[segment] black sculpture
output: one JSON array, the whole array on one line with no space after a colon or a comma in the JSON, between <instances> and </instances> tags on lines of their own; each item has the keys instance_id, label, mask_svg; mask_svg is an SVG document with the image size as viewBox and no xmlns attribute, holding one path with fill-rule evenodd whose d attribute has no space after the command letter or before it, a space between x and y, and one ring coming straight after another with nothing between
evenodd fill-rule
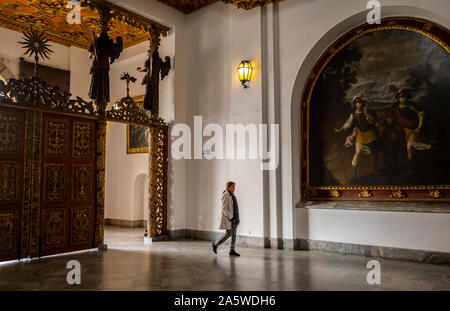
<instances>
[{"instance_id":1,"label":"black sculpture","mask_svg":"<svg viewBox=\"0 0 450 311\"><path fill-rule=\"evenodd\" d=\"M50 45L47 43L49 40L45 38L44 32L34 31L32 27L31 27L29 32L23 32L24 36L23 41L17 42L27 49L26 50L25 55L29 54L30 58L34 55L35 59L34 76L37 77L38 64L40 55L42 59L49 59L49 54L53 52L49 47Z\"/></svg>"},{"instance_id":2,"label":"black sculpture","mask_svg":"<svg viewBox=\"0 0 450 311\"><path fill-rule=\"evenodd\" d=\"M106 31L102 31L98 37L94 36L94 41L89 48L90 55L90 59L93 59L90 72L92 76L89 94L90 98L102 103L109 102L110 98L109 73L110 65L117 59L118 59L123 49L123 42L122 37L118 36L115 43L109 37Z\"/></svg>"},{"instance_id":3,"label":"black sculpture","mask_svg":"<svg viewBox=\"0 0 450 311\"><path fill-rule=\"evenodd\" d=\"M161 80L163 80L168 74L171 67L170 57L166 56L164 62L159 56L158 49L154 49L150 48L148 52L148 58L144 64L144 68L140 67L136 68L140 72L147 72L142 82L142 85L146 85L146 92L144 100L144 109L150 110L152 114L159 115L159 86L160 80L159 76L161 73Z\"/></svg>"}]
</instances>

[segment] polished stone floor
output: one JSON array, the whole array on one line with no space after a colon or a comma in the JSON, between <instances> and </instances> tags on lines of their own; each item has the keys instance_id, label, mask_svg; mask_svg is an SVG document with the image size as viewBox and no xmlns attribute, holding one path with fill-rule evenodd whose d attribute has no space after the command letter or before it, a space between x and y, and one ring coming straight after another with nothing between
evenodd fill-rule
<instances>
[{"instance_id":1,"label":"polished stone floor","mask_svg":"<svg viewBox=\"0 0 450 311\"><path fill-rule=\"evenodd\" d=\"M240 248L241 258L229 258L227 246L221 247L217 256L211 250L209 241L182 241L154 242L150 245L143 244L143 229L126 229L115 227L107 227L105 231L105 241L108 245L108 251L94 251L25 261L0 264L0 290L200 290L383 290L450 290L450 267L391 260L381 260L381 285L368 285L366 278L368 271L366 264L372 258L317 252L309 252L252 248ZM81 263L81 285L68 285L66 281L67 270L66 263L74 258Z\"/></svg>"}]
</instances>

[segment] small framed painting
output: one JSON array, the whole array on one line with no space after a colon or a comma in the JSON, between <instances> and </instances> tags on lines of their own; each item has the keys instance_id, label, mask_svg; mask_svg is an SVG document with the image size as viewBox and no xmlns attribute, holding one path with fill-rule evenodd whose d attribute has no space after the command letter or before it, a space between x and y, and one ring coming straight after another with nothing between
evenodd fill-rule
<instances>
[{"instance_id":1,"label":"small framed painting","mask_svg":"<svg viewBox=\"0 0 450 311\"><path fill-rule=\"evenodd\" d=\"M149 151L148 147L149 128L145 126L129 124L127 124L127 154L146 153L150 152ZM133 98L138 105L138 106L142 108L144 99L144 96L138 96Z\"/></svg>"}]
</instances>

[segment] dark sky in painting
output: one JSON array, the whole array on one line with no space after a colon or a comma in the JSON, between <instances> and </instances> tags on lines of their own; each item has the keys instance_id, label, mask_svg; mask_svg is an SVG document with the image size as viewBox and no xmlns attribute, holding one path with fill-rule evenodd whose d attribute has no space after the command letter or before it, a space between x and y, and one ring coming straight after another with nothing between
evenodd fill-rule
<instances>
[{"instance_id":1,"label":"dark sky in painting","mask_svg":"<svg viewBox=\"0 0 450 311\"><path fill-rule=\"evenodd\" d=\"M416 89L414 93L417 101L429 93L429 83L445 85L450 85L450 56L445 49L431 39L419 33L402 30L385 30L366 35L349 44L359 48L362 53L362 59L351 66L358 74L358 80L347 93L346 99L350 102L354 95L362 93L373 102L381 102L392 101L395 94L392 90L401 89L407 87Z\"/></svg>"}]
</instances>

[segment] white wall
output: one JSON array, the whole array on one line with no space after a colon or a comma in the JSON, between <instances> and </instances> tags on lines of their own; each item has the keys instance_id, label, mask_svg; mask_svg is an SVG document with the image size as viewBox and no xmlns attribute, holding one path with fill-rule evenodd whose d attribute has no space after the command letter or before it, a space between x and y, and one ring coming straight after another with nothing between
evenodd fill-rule
<instances>
[{"instance_id":1,"label":"white wall","mask_svg":"<svg viewBox=\"0 0 450 311\"><path fill-rule=\"evenodd\" d=\"M128 220L141 220L140 214L134 212L135 198L135 192L139 190L134 187L141 185L137 182L142 174L148 175L148 154L126 154L126 124L110 122L108 122L106 136L106 179L105 202L105 218Z\"/></svg>"},{"instance_id":2,"label":"white wall","mask_svg":"<svg viewBox=\"0 0 450 311\"><path fill-rule=\"evenodd\" d=\"M2 44L0 50L0 54L4 57L18 60L21 57L29 61L34 63L34 55L32 58L24 55L25 49L24 51L23 46L17 42L23 41L24 34L18 32L4 28L0 28L0 36ZM46 65L65 70L69 70L70 66L70 54L69 47L64 46L53 42L48 42L49 48L54 52L50 54L50 59L40 59L39 62L41 64ZM9 68L18 77L18 62L16 68Z\"/></svg>"},{"instance_id":3,"label":"white wall","mask_svg":"<svg viewBox=\"0 0 450 311\"><path fill-rule=\"evenodd\" d=\"M79 96L87 100L90 80L88 55L87 51L77 47L68 47L53 42L49 42L50 48L53 52L50 55L49 59L39 59L39 63L45 65L61 69L70 71L70 92L75 96ZM0 28L0 35L1 41L8 44L2 44L0 51L0 61L4 63L17 79L19 72L19 58L22 57L27 60L34 63L34 57L24 56L25 51L19 41L23 41L23 34L18 32L3 28Z\"/></svg>"},{"instance_id":4,"label":"white wall","mask_svg":"<svg viewBox=\"0 0 450 311\"><path fill-rule=\"evenodd\" d=\"M300 200L300 129L299 125L300 101L305 80L317 59L333 41L354 27L365 22L367 1L355 0L330 1L326 0L287 0L277 5L271 5L266 8L246 11L218 3L187 16L187 25L189 41L187 51L188 62L187 123L192 124L193 115L202 115L204 122L226 123L257 122L262 119L275 120L280 123L281 139L281 157L280 170L263 175L256 164L237 161L226 161L190 160L187 165L187 224L188 229L215 230L218 225L220 193L226 180L233 179L238 182L237 195L242 209L240 234L259 236L281 237L287 239L300 238L439 251L450 251L450 214L383 212L370 212L342 210L308 210L295 208ZM382 16L414 16L428 18L449 28L450 5L447 0L417 1L395 0L383 0ZM240 60L248 57L257 63L264 62L265 68L258 68L250 90L242 90L238 85L235 69ZM264 109L268 110L265 117Z\"/></svg>"},{"instance_id":5,"label":"white wall","mask_svg":"<svg viewBox=\"0 0 450 311\"><path fill-rule=\"evenodd\" d=\"M105 218L128 220L144 220L144 215L141 208L137 208L138 205L143 205L149 202L135 195L144 191L148 192L148 184L145 188L140 181L143 175L148 177L148 154L144 153L134 154L126 154L126 124L108 122L107 135L105 211ZM143 66L147 58L148 42L144 42L124 50L119 59L112 64L110 73L111 95L110 105L126 96L126 83L119 78L123 73L128 72L138 80L130 85L130 97L145 95L145 86L141 84L145 73L138 72L137 68ZM173 121L175 101L175 73L174 68L160 84L160 116L168 123ZM175 34L173 30L161 41L160 52L161 57L169 56L173 62L175 54Z\"/></svg>"},{"instance_id":6,"label":"white wall","mask_svg":"<svg viewBox=\"0 0 450 311\"><path fill-rule=\"evenodd\" d=\"M186 15L156 0L113 0L112 2L125 8L152 19L172 28L175 33L175 51L173 60L174 86L175 93L169 94L161 89L161 97L174 98L167 101L173 100L174 109L169 120L174 119L172 123L185 122L186 118L186 79L188 78L186 68L187 64L186 51L187 36L186 35ZM169 161L169 173L168 214L168 229L181 229L186 228L186 185L187 181L186 170L186 161ZM162 46L160 56L165 56ZM168 80L162 83L169 83L170 80ZM164 39L161 44L164 45Z\"/></svg>"},{"instance_id":7,"label":"white wall","mask_svg":"<svg viewBox=\"0 0 450 311\"><path fill-rule=\"evenodd\" d=\"M383 246L434 251L450 252L449 232L448 228L450 223L449 214L429 213L376 212L370 211L357 211L343 210L339 211L325 210L298 209L296 216L298 220L298 237L313 240L351 243L355 244Z\"/></svg>"},{"instance_id":8,"label":"white wall","mask_svg":"<svg viewBox=\"0 0 450 311\"><path fill-rule=\"evenodd\" d=\"M78 96L82 97L85 101L90 101L88 94L90 86L90 69L89 54L87 50L72 46L69 48L70 62L70 91L74 96Z\"/></svg>"},{"instance_id":9,"label":"white wall","mask_svg":"<svg viewBox=\"0 0 450 311\"><path fill-rule=\"evenodd\" d=\"M300 170L299 155L300 129L299 125L300 105L304 83L316 60L325 49L339 36L358 25L364 23L366 14L364 10L365 1L354 1L350 0L333 2L323 0L313 1L303 1L287 0L279 5L280 23L280 57L283 61L281 67L281 80L282 130L283 194L283 209L287 215L293 210L292 227L285 227L284 231L287 236L291 234L297 238L353 243L425 250L450 251L450 214L346 211L340 210L307 210L294 208L300 200ZM445 0L421 1L390 1L384 0L382 10L382 16L414 16L430 19L449 28L450 4Z\"/></svg>"},{"instance_id":10,"label":"white wall","mask_svg":"<svg viewBox=\"0 0 450 311\"><path fill-rule=\"evenodd\" d=\"M111 1L118 5L159 22L171 28L167 36L161 40L160 57L170 56L172 63L172 68L168 76L160 83L160 114L168 123L175 122L181 122L185 120L184 110L185 102L184 90L185 86L185 59L184 44L185 15L178 11L162 3L155 0L146 1L142 0L134 1ZM136 207L141 199L136 197L136 193L143 189L134 189L141 186L139 182L143 175L148 175L148 154L126 154L126 125L108 122L107 134L106 175L106 191L105 218L132 220L139 220L145 217ZM144 74L137 72L136 67L143 66L147 56L148 42L144 42L123 51L119 60L112 65L110 74L111 84L111 103L115 102L126 95L126 87L120 76L123 72L128 72L139 80L130 85L130 96L145 95L145 86L141 85ZM178 229L185 228L185 190L185 161L169 162L168 229Z\"/></svg>"},{"instance_id":11,"label":"white wall","mask_svg":"<svg viewBox=\"0 0 450 311\"><path fill-rule=\"evenodd\" d=\"M225 6L221 2L187 16L187 35L189 39L187 50L188 66L187 70L189 78L187 82L188 92L187 122L193 130L193 116L203 116L203 124L215 123L224 128L227 123L238 124L261 123L261 104L260 55L260 15L258 10L251 11L237 10L232 6ZM227 181L232 180L237 183L236 194L239 200L241 219L245 219L238 229L238 233L244 235L263 236L262 219L262 174L259 168L260 162L256 160L203 160L189 160L187 166L187 228L199 230L218 231L221 207L221 195ZM256 72L249 88L244 90L237 78L237 67L242 59L253 60Z\"/></svg>"}]
</instances>

